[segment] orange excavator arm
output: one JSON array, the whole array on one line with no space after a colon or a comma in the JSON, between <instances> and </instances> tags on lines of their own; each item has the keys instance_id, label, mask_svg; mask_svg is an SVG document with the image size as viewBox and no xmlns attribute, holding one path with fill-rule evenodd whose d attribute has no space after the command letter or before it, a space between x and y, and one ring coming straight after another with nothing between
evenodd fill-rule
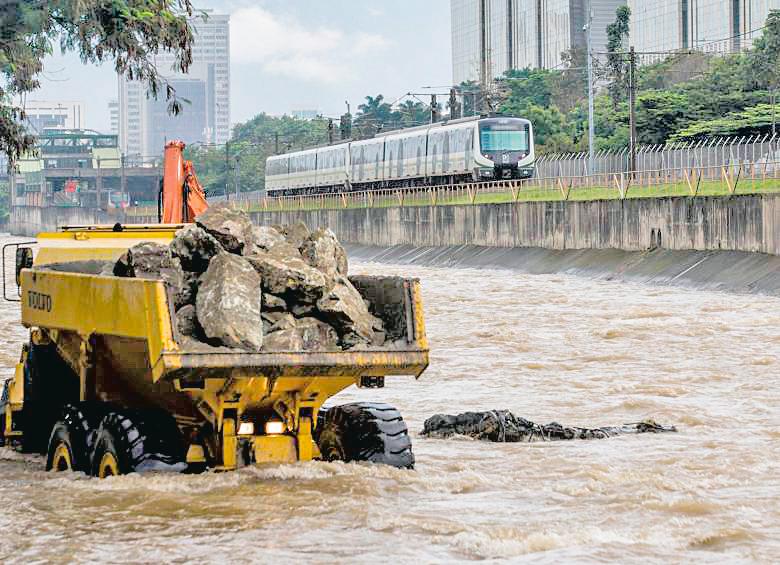
<instances>
[{"instance_id":1,"label":"orange excavator arm","mask_svg":"<svg viewBox=\"0 0 780 565\"><path fill-rule=\"evenodd\" d=\"M171 141L166 144L164 154L163 177L158 214L161 222L165 224L175 224L191 222L208 208L204 191L196 176L192 162L183 159L184 141Z\"/></svg>"}]
</instances>

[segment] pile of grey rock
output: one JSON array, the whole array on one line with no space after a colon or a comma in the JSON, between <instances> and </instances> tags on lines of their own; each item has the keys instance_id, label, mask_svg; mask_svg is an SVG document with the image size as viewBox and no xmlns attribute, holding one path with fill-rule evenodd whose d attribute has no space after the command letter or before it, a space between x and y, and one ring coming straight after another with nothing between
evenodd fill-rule
<instances>
[{"instance_id":1,"label":"pile of grey rock","mask_svg":"<svg viewBox=\"0 0 780 565\"><path fill-rule=\"evenodd\" d=\"M257 351L291 352L341 350L364 346L380 346L384 344L385 334L382 321L369 312L369 305L347 278L348 264L346 253L331 230L324 228L312 232L302 223L289 226L253 226L247 214L222 206L211 208L197 218L196 223L179 230L169 246L149 242L138 244L127 251L114 266L113 274L117 276L161 279L166 283L175 308L179 339L189 346L196 342L212 346Z\"/></svg>"}]
</instances>

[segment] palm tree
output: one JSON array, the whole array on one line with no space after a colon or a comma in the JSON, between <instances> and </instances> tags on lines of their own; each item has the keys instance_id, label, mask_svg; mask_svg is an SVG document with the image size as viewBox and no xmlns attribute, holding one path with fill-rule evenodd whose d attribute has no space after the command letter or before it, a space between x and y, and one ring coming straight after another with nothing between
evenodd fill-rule
<instances>
[{"instance_id":1,"label":"palm tree","mask_svg":"<svg viewBox=\"0 0 780 565\"><path fill-rule=\"evenodd\" d=\"M366 102L358 107L359 112L356 118L355 123L364 135L391 128L397 120L390 104L385 102L383 94L378 94L376 97L366 96Z\"/></svg>"},{"instance_id":2,"label":"palm tree","mask_svg":"<svg viewBox=\"0 0 780 565\"><path fill-rule=\"evenodd\" d=\"M407 100L398 106L398 112L400 115L401 126L408 127L424 124L430 120L430 116L428 108L425 105L418 101L412 100Z\"/></svg>"}]
</instances>

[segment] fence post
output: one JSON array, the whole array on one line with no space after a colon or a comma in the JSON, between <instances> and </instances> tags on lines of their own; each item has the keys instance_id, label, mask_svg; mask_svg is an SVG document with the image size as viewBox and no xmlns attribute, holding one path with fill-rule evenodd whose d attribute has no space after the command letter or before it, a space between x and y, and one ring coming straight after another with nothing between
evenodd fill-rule
<instances>
[{"instance_id":1,"label":"fence post","mask_svg":"<svg viewBox=\"0 0 780 565\"><path fill-rule=\"evenodd\" d=\"M733 175L729 172L727 172L726 167L722 167L722 175L727 184L728 189L730 194L734 194L741 175L742 168L739 164L736 179L733 179Z\"/></svg>"},{"instance_id":2,"label":"fence post","mask_svg":"<svg viewBox=\"0 0 780 565\"><path fill-rule=\"evenodd\" d=\"M558 182L558 186L561 192L564 201L568 201L571 188L573 180L570 181L567 187L565 187L560 176L557 180Z\"/></svg>"}]
</instances>

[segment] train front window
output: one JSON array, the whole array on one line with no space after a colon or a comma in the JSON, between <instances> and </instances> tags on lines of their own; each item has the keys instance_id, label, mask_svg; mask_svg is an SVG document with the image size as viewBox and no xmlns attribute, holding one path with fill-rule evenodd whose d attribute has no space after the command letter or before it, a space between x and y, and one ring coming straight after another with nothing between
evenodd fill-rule
<instances>
[{"instance_id":1,"label":"train front window","mask_svg":"<svg viewBox=\"0 0 780 565\"><path fill-rule=\"evenodd\" d=\"M509 124L480 124L480 141L482 152L527 152L529 148L529 134L527 125Z\"/></svg>"}]
</instances>

